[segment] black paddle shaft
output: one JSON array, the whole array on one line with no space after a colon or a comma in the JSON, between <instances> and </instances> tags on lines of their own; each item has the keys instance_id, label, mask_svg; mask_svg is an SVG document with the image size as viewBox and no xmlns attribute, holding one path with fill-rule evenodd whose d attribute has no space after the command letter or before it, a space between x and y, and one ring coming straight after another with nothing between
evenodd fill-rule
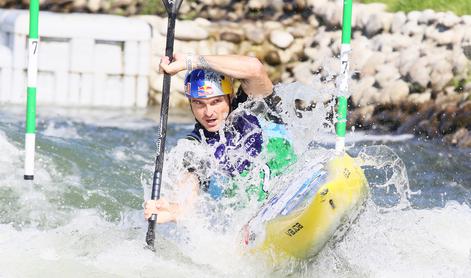
<instances>
[{"instance_id":1,"label":"black paddle shaft","mask_svg":"<svg viewBox=\"0 0 471 278\"><path fill-rule=\"evenodd\" d=\"M155 167L153 177L153 181L151 199L156 200L160 199L160 194L165 147L168 115L171 78L169 74L165 73L164 77L161 104L160 119L159 135L157 143L157 153L155 161ZM182 0L163 0L163 1L168 13L168 23L165 55L170 58L170 62L173 57L174 40L175 32L175 25L178 11L181 4ZM149 248L154 250L155 232L155 226L157 219L157 215L153 214L149 219L148 230L146 236L146 242Z\"/></svg>"}]
</instances>

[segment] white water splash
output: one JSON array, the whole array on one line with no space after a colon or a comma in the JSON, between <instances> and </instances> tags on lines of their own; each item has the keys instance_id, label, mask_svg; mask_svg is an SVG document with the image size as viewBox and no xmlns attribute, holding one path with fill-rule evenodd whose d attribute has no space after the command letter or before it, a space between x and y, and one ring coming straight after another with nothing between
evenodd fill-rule
<instances>
[{"instance_id":1,"label":"white water splash","mask_svg":"<svg viewBox=\"0 0 471 278\"><path fill-rule=\"evenodd\" d=\"M382 147L372 146L360 153L357 161L370 169L371 173L381 177L370 182L380 197L393 197L392 202L382 203L382 198L372 199L342 240L330 244L316 257L304 262L297 262L273 268L257 257L241 255L238 248L239 226L252 214L254 202L241 209L230 208L229 203L210 201L201 194L199 209L185 219L174 234L171 226L160 225L158 229L156 254L144 249L144 241L147 224L143 219L142 208L120 207L119 221L111 221L103 215L103 201L84 202L92 207L70 206L71 198L58 202L55 197L63 194L67 187L71 187L90 200L100 197L117 198L112 182L96 185L103 174L100 170L77 164L64 170L63 160L56 157L57 153L39 153L36 176L37 180L34 184L23 182L23 152L21 144L15 137L15 131L5 129L0 132L0 190L2 190L0 210L0 277L247 277L422 277L469 277L471 262L470 252L471 210L467 205L449 201L443 208L415 209L408 204L410 195L407 173L398 157ZM143 165L142 182L148 188L151 180L153 152L148 158L130 156L132 149L115 147L111 157L122 162ZM175 166L168 163L165 172L163 194L171 196L169 189L178 175ZM303 148L309 148L310 137L299 131L296 136ZM168 153L167 157L177 159L183 153L177 151ZM290 180L281 178L274 184L280 186ZM91 156L106 150L93 149L93 153L82 154ZM303 111L308 125L311 114ZM463 190L459 184L450 188ZM124 130L132 135L134 129ZM81 138L81 140L94 140L94 138ZM313 160L316 150L311 150ZM151 196L147 190L143 196Z\"/></svg>"}]
</instances>

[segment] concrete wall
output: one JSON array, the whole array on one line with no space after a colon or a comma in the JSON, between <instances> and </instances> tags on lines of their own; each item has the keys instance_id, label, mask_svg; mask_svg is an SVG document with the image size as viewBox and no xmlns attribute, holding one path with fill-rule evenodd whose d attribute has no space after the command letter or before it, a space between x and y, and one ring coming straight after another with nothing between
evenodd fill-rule
<instances>
[{"instance_id":1,"label":"concrete wall","mask_svg":"<svg viewBox=\"0 0 471 278\"><path fill-rule=\"evenodd\" d=\"M73 14L57 14L41 11L39 19L39 30L40 42L39 46L37 100L38 104L49 104L65 106L89 106L142 107L147 106L149 85L151 27L143 20L107 15ZM20 104L26 102L27 48L29 17L28 11L18 10L0 10L0 103L9 103Z\"/></svg>"}]
</instances>

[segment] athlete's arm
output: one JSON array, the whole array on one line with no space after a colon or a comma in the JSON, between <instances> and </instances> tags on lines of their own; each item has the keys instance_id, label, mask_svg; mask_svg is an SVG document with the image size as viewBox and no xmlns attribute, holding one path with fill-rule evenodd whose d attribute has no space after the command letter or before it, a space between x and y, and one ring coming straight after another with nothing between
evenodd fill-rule
<instances>
[{"instance_id":1,"label":"athlete's arm","mask_svg":"<svg viewBox=\"0 0 471 278\"><path fill-rule=\"evenodd\" d=\"M165 72L172 75L184 70L193 69L206 69L218 72L241 81L241 85L246 94L252 97L264 97L270 95L273 89L273 85L263 65L257 58L248 56L236 55L191 55L176 53L171 64L169 57L162 57L159 69L161 73Z\"/></svg>"},{"instance_id":2,"label":"athlete's arm","mask_svg":"<svg viewBox=\"0 0 471 278\"><path fill-rule=\"evenodd\" d=\"M158 200L149 200L145 202L144 207L144 217L147 221L154 213L158 215L157 219L157 223L176 222L180 218L187 212L192 209L197 195L198 195L199 183L198 177L193 173L186 173L180 180L177 185L179 189L179 194L182 198L177 202L170 202L165 198L161 198Z\"/></svg>"}]
</instances>

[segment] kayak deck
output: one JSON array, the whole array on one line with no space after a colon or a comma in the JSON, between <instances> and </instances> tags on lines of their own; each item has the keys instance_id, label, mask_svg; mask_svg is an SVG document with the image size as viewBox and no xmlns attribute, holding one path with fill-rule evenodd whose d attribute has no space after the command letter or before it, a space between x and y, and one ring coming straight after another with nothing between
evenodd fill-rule
<instances>
[{"instance_id":1,"label":"kayak deck","mask_svg":"<svg viewBox=\"0 0 471 278\"><path fill-rule=\"evenodd\" d=\"M318 164L308 169L311 174L310 178L293 182L290 186L271 197L268 201L248 223L244 228L244 245L254 252L268 252L277 260L290 257L302 259L317 254L334 234L339 226L349 217L354 217L356 209L363 204L368 192L368 185L362 169L357 165L351 157L346 155L336 157L323 164Z\"/></svg>"}]
</instances>

